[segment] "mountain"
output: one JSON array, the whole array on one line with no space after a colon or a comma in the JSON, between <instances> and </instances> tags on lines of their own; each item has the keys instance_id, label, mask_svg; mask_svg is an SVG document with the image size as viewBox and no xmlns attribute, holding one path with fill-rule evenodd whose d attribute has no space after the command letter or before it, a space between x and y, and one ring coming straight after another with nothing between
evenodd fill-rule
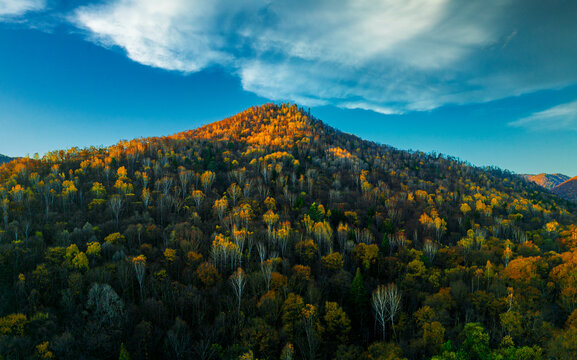
<instances>
[{"instance_id":1,"label":"mountain","mask_svg":"<svg viewBox=\"0 0 577 360\"><path fill-rule=\"evenodd\" d=\"M338 131L294 105L266 104L201 128L171 135L122 141L112 147L59 150L47 154L40 160L21 158L0 166L0 353L3 358L61 358L110 359L129 354L132 358L267 359L411 359L476 358L572 358L575 332L575 293L577 274L577 206L503 169L474 167L450 157L395 149Z\"/></svg>"},{"instance_id":2,"label":"mountain","mask_svg":"<svg viewBox=\"0 0 577 360\"><path fill-rule=\"evenodd\" d=\"M569 201L577 202L577 177L571 178L562 174L547 174L543 173L538 175L520 175L524 178L536 184Z\"/></svg>"},{"instance_id":3,"label":"mountain","mask_svg":"<svg viewBox=\"0 0 577 360\"><path fill-rule=\"evenodd\" d=\"M0 164L2 164L10 161L13 160L13 159L7 156L0 154Z\"/></svg>"},{"instance_id":4,"label":"mountain","mask_svg":"<svg viewBox=\"0 0 577 360\"><path fill-rule=\"evenodd\" d=\"M556 186L553 190L554 193L564 198L572 201L577 202L577 176L572 178L571 178Z\"/></svg>"},{"instance_id":5,"label":"mountain","mask_svg":"<svg viewBox=\"0 0 577 360\"><path fill-rule=\"evenodd\" d=\"M549 190L552 190L559 185L564 182L570 179L570 177L559 173L551 174L542 173L537 175L523 175L526 179L535 183Z\"/></svg>"}]
</instances>

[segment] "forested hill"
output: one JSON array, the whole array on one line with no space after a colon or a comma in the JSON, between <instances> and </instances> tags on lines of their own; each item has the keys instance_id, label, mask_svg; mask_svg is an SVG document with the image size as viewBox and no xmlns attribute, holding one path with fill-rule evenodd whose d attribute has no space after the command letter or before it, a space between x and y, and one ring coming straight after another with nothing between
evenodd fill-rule
<instances>
[{"instance_id":1,"label":"forested hill","mask_svg":"<svg viewBox=\"0 0 577 360\"><path fill-rule=\"evenodd\" d=\"M574 356L577 333L577 227L575 206L520 177L498 169L483 169L434 154L412 153L369 142L330 128L293 105L267 104L199 129L164 137L124 141L108 148L74 149L52 152L40 160L22 158L0 166L0 352L2 359L44 358L73 359L83 358L182 359L403 359L567 359Z\"/></svg>"},{"instance_id":2,"label":"forested hill","mask_svg":"<svg viewBox=\"0 0 577 360\"><path fill-rule=\"evenodd\" d=\"M563 182L553 189L554 193L564 198L572 201L577 202L577 176Z\"/></svg>"},{"instance_id":3,"label":"forested hill","mask_svg":"<svg viewBox=\"0 0 577 360\"><path fill-rule=\"evenodd\" d=\"M13 159L9 157L4 155L0 154L0 164L2 164L6 162L8 162L12 160Z\"/></svg>"}]
</instances>

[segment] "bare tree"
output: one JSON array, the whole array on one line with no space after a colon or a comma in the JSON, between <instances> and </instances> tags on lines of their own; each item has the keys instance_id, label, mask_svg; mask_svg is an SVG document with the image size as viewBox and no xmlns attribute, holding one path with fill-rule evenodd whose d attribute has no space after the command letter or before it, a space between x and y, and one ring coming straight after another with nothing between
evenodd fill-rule
<instances>
[{"instance_id":1,"label":"bare tree","mask_svg":"<svg viewBox=\"0 0 577 360\"><path fill-rule=\"evenodd\" d=\"M239 267L232 275L230 279L232 284L233 290L237 298L237 311L238 317L240 320L241 303L243 290L246 284L246 276L243 270Z\"/></svg>"},{"instance_id":2,"label":"bare tree","mask_svg":"<svg viewBox=\"0 0 577 360\"><path fill-rule=\"evenodd\" d=\"M396 285L393 283L389 284L385 290L386 299L388 316L389 320L390 320L393 331L395 334L394 323L394 319L400 308L401 302L401 296Z\"/></svg>"},{"instance_id":3,"label":"bare tree","mask_svg":"<svg viewBox=\"0 0 577 360\"><path fill-rule=\"evenodd\" d=\"M267 291L271 290L270 289L270 285L273 267L273 263L272 260L268 259L261 263L260 267L264 278Z\"/></svg>"},{"instance_id":4,"label":"bare tree","mask_svg":"<svg viewBox=\"0 0 577 360\"><path fill-rule=\"evenodd\" d=\"M167 346L174 352L176 359L182 359L186 358L186 354L191 350L189 350L191 335L190 330L187 324L181 318L177 317L171 329L167 332L166 341Z\"/></svg>"},{"instance_id":5,"label":"bare tree","mask_svg":"<svg viewBox=\"0 0 577 360\"><path fill-rule=\"evenodd\" d=\"M119 225L119 218L120 214L122 211L123 201L122 197L118 195L115 195L110 198L109 202L109 206L115 217L116 223L117 229Z\"/></svg>"},{"instance_id":6,"label":"bare tree","mask_svg":"<svg viewBox=\"0 0 577 360\"><path fill-rule=\"evenodd\" d=\"M432 263L433 261L438 249L438 245L430 240L426 240L424 245L423 247L423 251Z\"/></svg>"},{"instance_id":7,"label":"bare tree","mask_svg":"<svg viewBox=\"0 0 577 360\"><path fill-rule=\"evenodd\" d=\"M91 310L100 326L117 326L122 319L124 311L124 304L122 300L110 285L104 284L94 283L90 289L87 302L87 308Z\"/></svg>"},{"instance_id":8,"label":"bare tree","mask_svg":"<svg viewBox=\"0 0 577 360\"><path fill-rule=\"evenodd\" d=\"M191 181L194 175L195 174L191 171L180 169L179 174L179 179L181 186L181 190L182 198L185 199L187 194L188 185Z\"/></svg>"},{"instance_id":9,"label":"bare tree","mask_svg":"<svg viewBox=\"0 0 577 360\"><path fill-rule=\"evenodd\" d=\"M235 183L233 183L227 190L227 192L229 195L231 199L233 206L236 206L236 203L237 201L240 197L242 193L242 189Z\"/></svg>"},{"instance_id":10,"label":"bare tree","mask_svg":"<svg viewBox=\"0 0 577 360\"><path fill-rule=\"evenodd\" d=\"M396 285L393 283L386 286L382 285L379 285L372 295L372 305L375 312L376 320L382 328L383 336L383 340L385 340L385 332L386 322L390 320L393 331L395 333L394 324L394 319L400 308L401 302L401 296Z\"/></svg>"},{"instance_id":11,"label":"bare tree","mask_svg":"<svg viewBox=\"0 0 577 360\"><path fill-rule=\"evenodd\" d=\"M373 309L375 312L375 319L379 324L382 330L383 342L385 339L386 333L385 331L387 318L386 309L386 304L385 285L379 285L376 290L372 294L371 302Z\"/></svg>"}]
</instances>

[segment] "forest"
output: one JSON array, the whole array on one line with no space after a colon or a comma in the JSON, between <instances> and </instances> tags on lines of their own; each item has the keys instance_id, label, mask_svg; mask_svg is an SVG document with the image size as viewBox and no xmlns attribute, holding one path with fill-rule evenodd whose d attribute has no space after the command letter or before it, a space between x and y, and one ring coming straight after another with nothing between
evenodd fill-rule
<instances>
[{"instance_id":1,"label":"forest","mask_svg":"<svg viewBox=\"0 0 577 360\"><path fill-rule=\"evenodd\" d=\"M201 128L168 136L121 141L114 146L54 151L42 157L16 159L0 166L0 359L319 359L436 359L482 360L489 359L572 359L577 353L577 206L512 173L496 168L480 168L441 154L403 151L337 131L294 104L266 104Z\"/></svg>"}]
</instances>

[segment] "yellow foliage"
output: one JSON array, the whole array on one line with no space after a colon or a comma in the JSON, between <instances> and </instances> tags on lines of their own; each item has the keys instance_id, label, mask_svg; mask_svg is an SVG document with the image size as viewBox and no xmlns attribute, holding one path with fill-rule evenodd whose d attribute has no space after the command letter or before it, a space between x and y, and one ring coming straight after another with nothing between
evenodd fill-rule
<instances>
[{"instance_id":1,"label":"yellow foliage","mask_svg":"<svg viewBox=\"0 0 577 360\"><path fill-rule=\"evenodd\" d=\"M99 242L89 242L91 243L87 243L87 247L86 254L91 256L98 257L100 256L101 252L101 246Z\"/></svg>"},{"instance_id":2,"label":"yellow foliage","mask_svg":"<svg viewBox=\"0 0 577 360\"><path fill-rule=\"evenodd\" d=\"M72 263L74 267L80 270L88 270L89 266L88 258L84 252L80 252L72 259Z\"/></svg>"},{"instance_id":3,"label":"yellow foliage","mask_svg":"<svg viewBox=\"0 0 577 360\"><path fill-rule=\"evenodd\" d=\"M36 350L39 358L42 359L54 359L54 354L50 351L49 350L49 343L50 342L46 341L36 346Z\"/></svg>"},{"instance_id":4,"label":"yellow foliage","mask_svg":"<svg viewBox=\"0 0 577 360\"><path fill-rule=\"evenodd\" d=\"M117 232L115 233L110 234L104 238L104 241L108 243L113 245L120 244L124 243L126 239L123 235Z\"/></svg>"},{"instance_id":5,"label":"yellow foliage","mask_svg":"<svg viewBox=\"0 0 577 360\"><path fill-rule=\"evenodd\" d=\"M5 335L24 336L24 328L28 321L26 315L19 313L11 314L4 317L0 318L0 335Z\"/></svg>"},{"instance_id":6,"label":"yellow foliage","mask_svg":"<svg viewBox=\"0 0 577 360\"><path fill-rule=\"evenodd\" d=\"M364 243L359 243L354 248L353 252L356 258L360 260L365 269L369 269L370 265L376 262L379 250L377 245L375 244L368 245Z\"/></svg>"},{"instance_id":7,"label":"yellow foliage","mask_svg":"<svg viewBox=\"0 0 577 360\"><path fill-rule=\"evenodd\" d=\"M343 268L343 258L341 254L337 252L333 252L333 253L323 256L321 260L324 267L331 271L337 271Z\"/></svg>"},{"instance_id":8,"label":"yellow foliage","mask_svg":"<svg viewBox=\"0 0 577 360\"><path fill-rule=\"evenodd\" d=\"M167 262L171 263L175 261L176 259L176 249L166 248L164 252L164 256Z\"/></svg>"}]
</instances>

